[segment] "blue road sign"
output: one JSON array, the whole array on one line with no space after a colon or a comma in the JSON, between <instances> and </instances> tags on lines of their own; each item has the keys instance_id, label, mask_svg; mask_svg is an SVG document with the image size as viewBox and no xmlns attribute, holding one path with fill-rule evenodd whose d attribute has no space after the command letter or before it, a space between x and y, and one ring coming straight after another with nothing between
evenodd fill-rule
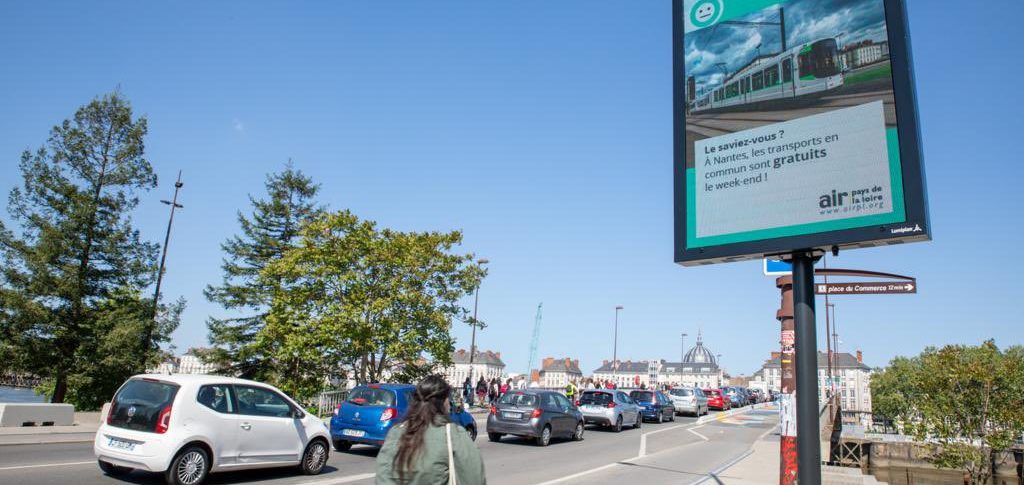
<instances>
[{"instance_id":1,"label":"blue road sign","mask_svg":"<svg viewBox=\"0 0 1024 485\"><path fill-rule=\"evenodd\" d=\"M781 260L764 258L763 261L763 271L766 276L779 276L790 275L792 272L792 267L791 263L788 263Z\"/></svg>"}]
</instances>

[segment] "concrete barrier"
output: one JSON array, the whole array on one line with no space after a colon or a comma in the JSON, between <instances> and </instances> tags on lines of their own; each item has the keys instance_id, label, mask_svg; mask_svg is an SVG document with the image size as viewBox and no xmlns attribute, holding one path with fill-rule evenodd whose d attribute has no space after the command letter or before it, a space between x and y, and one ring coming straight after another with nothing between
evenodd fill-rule
<instances>
[{"instance_id":1,"label":"concrete barrier","mask_svg":"<svg viewBox=\"0 0 1024 485\"><path fill-rule=\"evenodd\" d=\"M0 403L0 427L43 426L69 426L74 424L74 406L70 404L47 404L25 403Z\"/></svg>"}]
</instances>

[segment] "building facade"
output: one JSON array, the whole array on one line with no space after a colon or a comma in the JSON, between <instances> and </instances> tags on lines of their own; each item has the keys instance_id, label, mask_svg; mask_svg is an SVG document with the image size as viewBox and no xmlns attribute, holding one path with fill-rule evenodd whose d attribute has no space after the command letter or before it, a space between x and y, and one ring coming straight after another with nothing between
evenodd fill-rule
<instances>
[{"instance_id":1,"label":"building facade","mask_svg":"<svg viewBox=\"0 0 1024 485\"><path fill-rule=\"evenodd\" d=\"M582 380L583 376L579 366L579 361L567 358L559 359L549 357L542 360L542 367L539 373L539 383L540 387L549 388L564 388L570 382L576 382L578 386Z\"/></svg>"},{"instance_id":2,"label":"building facade","mask_svg":"<svg viewBox=\"0 0 1024 485\"><path fill-rule=\"evenodd\" d=\"M488 381L495 378L503 379L505 366L501 358L500 352L484 351L476 351L471 365L469 352L463 349L458 349L452 356L453 365L443 370L449 384L460 389L466 378L471 376L474 386L482 375Z\"/></svg>"},{"instance_id":3,"label":"building facade","mask_svg":"<svg viewBox=\"0 0 1024 485\"><path fill-rule=\"evenodd\" d=\"M830 382L828 374L828 356L826 352L818 352L819 401L823 403L833 391L840 396L840 405L844 411L871 412L870 380L873 372L871 368L863 363L863 354L858 350L855 355L848 353L836 353L833 357L832 373L834 377ZM750 386L777 392L781 389L781 366L779 353L773 351L772 358L766 361L760 370L755 373Z\"/></svg>"},{"instance_id":4,"label":"building facade","mask_svg":"<svg viewBox=\"0 0 1024 485\"><path fill-rule=\"evenodd\" d=\"M162 362L155 368L148 369L146 372L162 374L212 374L216 373L217 369L216 365L204 362L200 356L208 349L189 349L184 355L168 358Z\"/></svg>"},{"instance_id":5,"label":"building facade","mask_svg":"<svg viewBox=\"0 0 1024 485\"><path fill-rule=\"evenodd\" d=\"M702 334L698 331L697 344L684 354L682 363L655 359L636 362L629 361L619 362L617 372L614 362L604 361L601 367L594 371L593 378L599 381L613 381L620 387L653 387L667 385L673 387L719 388L725 384L724 372L719 365L717 356L703 344Z\"/></svg>"}]
</instances>

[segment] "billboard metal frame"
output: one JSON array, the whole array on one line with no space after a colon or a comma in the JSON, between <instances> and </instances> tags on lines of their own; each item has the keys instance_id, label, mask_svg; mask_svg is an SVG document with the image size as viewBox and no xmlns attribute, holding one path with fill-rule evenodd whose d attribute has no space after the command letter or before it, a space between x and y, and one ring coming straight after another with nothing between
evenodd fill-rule
<instances>
[{"instance_id":1,"label":"billboard metal frame","mask_svg":"<svg viewBox=\"0 0 1024 485\"><path fill-rule=\"evenodd\" d=\"M931 236L916 96L905 0L883 0L887 26L899 141L906 221L898 224L863 227L695 248L688 248L686 238L687 205L686 168L686 121L684 15L683 0L673 0L674 148L673 176L674 180L674 261L685 266L691 266L756 259L770 256L789 255L795 250L829 250L835 247L846 249L880 246L930 240Z\"/></svg>"}]
</instances>

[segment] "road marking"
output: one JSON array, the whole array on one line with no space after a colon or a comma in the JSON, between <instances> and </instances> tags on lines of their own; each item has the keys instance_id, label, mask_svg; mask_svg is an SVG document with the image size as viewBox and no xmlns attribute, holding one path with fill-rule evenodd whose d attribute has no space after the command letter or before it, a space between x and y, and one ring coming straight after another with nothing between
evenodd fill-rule
<instances>
[{"instance_id":1,"label":"road marking","mask_svg":"<svg viewBox=\"0 0 1024 485\"><path fill-rule=\"evenodd\" d=\"M691 428L686 430L704 440L705 442L710 441L707 437L696 431L694 430L697 428Z\"/></svg>"},{"instance_id":2,"label":"road marking","mask_svg":"<svg viewBox=\"0 0 1024 485\"><path fill-rule=\"evenodd\" d=\"M364 480L375 478L375 473L366 473L368 474L355 475L336 478L328 478L319 480L304 482L295 485L329 485L349 483Z\"/></svg>"},{"instance_id":3,"label":"road marking","mask_svg":"<svg viewBox=\"0 0 1024 485\"><path fill-rule=\"evenodd\" d=\"M588 475L594 473L608 469L618 465L618 462L614 462L600 467L564 477L549 481L538 484L539 485L551 485L564 482Z\"/></svg>"},{"instance_id":4,"label":"road marking","mask_svg":"<svg viewBox=\"0 0 1024 485\"><path fill-rule=\"evenodd\" d=\"M688 484L691 485L698 485L710 479L714 478L718 484L722 482L718 479L720 474L752 454L753 454L753 447L757 442L762 440L769 434L777 430L773 427L763 433L751 443L751 445L745 452L710 472L708 472L706 476Z\"/></svg>"},{"instance_id":5,"label":"road marking","mask_svg":"<svg viewBox=\"0 0 1024 485\"><path fill-rule=\"evenodd\" d=\"M97 461L87 461L83 462L77 462L55 463L48 464L28 465L18 466L4 467L0 468L0 471L4 471L24 469L42 468L51 467L68 466L72 466L90 464L95 464Z\"/></svg>"}]
</instances>

